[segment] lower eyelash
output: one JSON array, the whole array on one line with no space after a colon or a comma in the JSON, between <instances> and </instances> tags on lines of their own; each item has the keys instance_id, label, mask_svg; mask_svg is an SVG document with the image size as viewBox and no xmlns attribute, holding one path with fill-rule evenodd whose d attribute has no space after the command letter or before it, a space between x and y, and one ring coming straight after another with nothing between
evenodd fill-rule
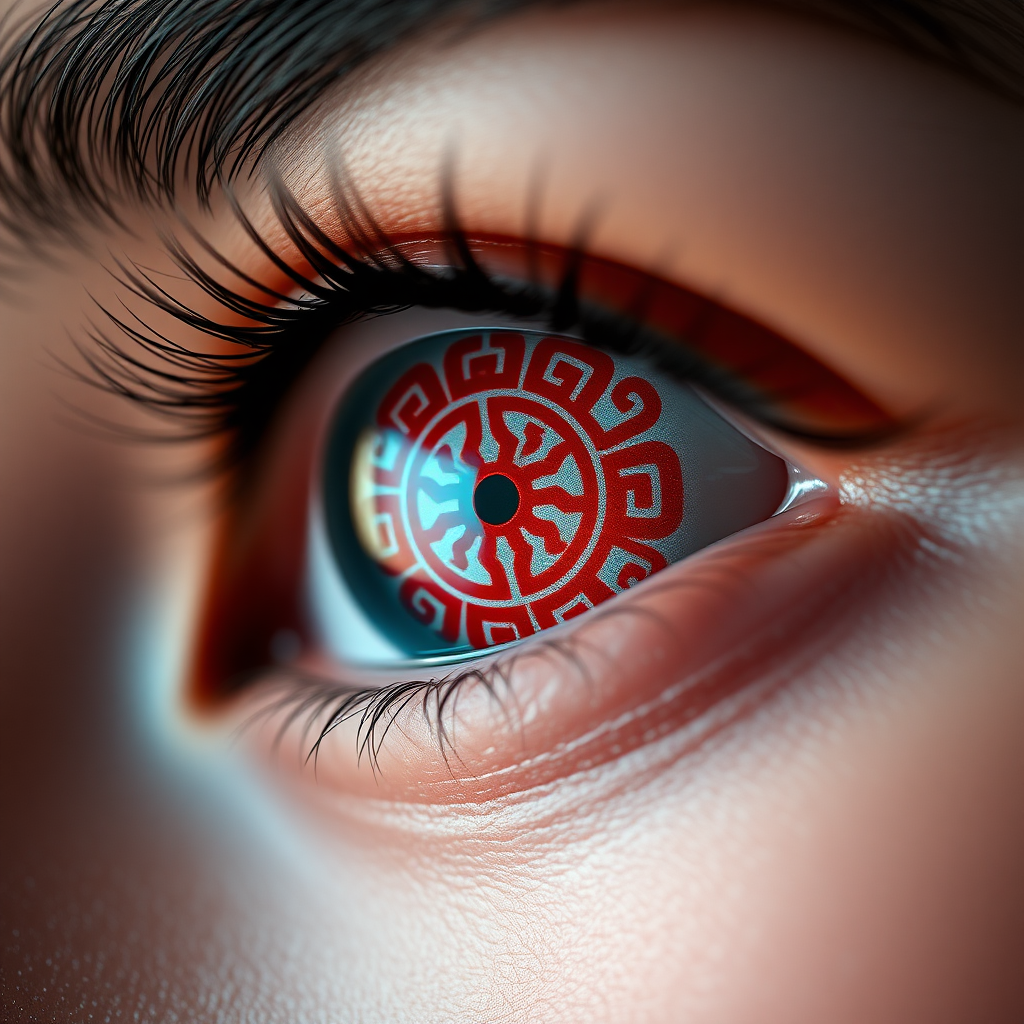
<instances>
[{"instance_id":1,"label":"lower eyelash","mask_svg":"<svg viewBox=\"0 0 1024 1024\"><path fill-rule=\"evenodd\" d=\"M275 734L274 747L278 748L291 728L301 721L300 743L304 746L315 731L316 736L305 755L305 762L313 761L315 767L322 745L337 728L354 719L358 719L356 734L357 763L366 758L375 774L379 769L379 754L389 730L404 711L417 705L446 763L455 753L454 735L445 722L446 715L453 720L459 694L467 685L478 684L494 699L496 707L509 717L512 661L498 658L483 666L471 666L437 678L399 681L378 687L350 687L303 673L294 673L280 684L286 691L283 697L271 702L243 724L243 731L269 717L285 714ZM531 646L530 653L533 657L557 654L584 669L565 642L544 639Z\"/></svg>"},{"instance_id":2,"label":"lower eyelash","mask_svg":"<svg viewBox=\"0 0 1024 1024\"><path fill-rule=\"evenodd\" d=\"M289 731L299 723L299 743L306 763L312 761L315 769L321 748L335 730L353 720L357 721L356 736L357 764L365 758L376 776L379 770L379 755L389 731L405 711L418 709L446 765L458 758L453 731L459 696L469 685L481 686L492 699L495 709L511 724L523 718L516 704L513 680L517 663L525 659L547 661L554 667L571 669L584 685L592 685L592 675L580 655L584 642L577 636L553 636L541 634L498 654L491 654L483 664L472 664L437 677L396 681L376 687L342 684L307 671L288 669L280 680L266 679L267 688L284 690L283 695L269 702L241 725L241 733L267 720L284 715L276 729L272 748L279 749ZM646 618L671 633L672 622L646 606L612 605L599 610L596 617L624 616ZM648 596L680 585L664 581L648 588ZM591 644L585 644L590 653L603 653Z\"/></svg>"}]
</instances>

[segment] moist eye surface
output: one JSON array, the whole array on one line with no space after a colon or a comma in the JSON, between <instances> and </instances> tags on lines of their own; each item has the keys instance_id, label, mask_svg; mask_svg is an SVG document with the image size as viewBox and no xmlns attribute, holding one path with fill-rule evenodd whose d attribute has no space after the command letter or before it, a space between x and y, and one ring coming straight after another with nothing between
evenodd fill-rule
<instances>
[{"instance_id":1,"label":"moist eye surface","mask_svg":"<svg viewBox=\"0 0 1024 1024\"><path fill-rule=\"evenodd\" d=\"M471 329L428 334L373 363L341 399L331 426L322 473L323 517L327 542L313 568L330 585L317 587L317 614L332 647L349 660L365 661L373 645L360 642L369 627L396 656L421 657L469 652L511 643L579 616L707 545L769 517L783 501L788 485L788 465L731 425L692 389L634 359L607 353L570 338L534 331ZM345 593L334 612L325 593ZM366 621L362 630L351 620L354 607Z\"/></svg>"}]
</instances>

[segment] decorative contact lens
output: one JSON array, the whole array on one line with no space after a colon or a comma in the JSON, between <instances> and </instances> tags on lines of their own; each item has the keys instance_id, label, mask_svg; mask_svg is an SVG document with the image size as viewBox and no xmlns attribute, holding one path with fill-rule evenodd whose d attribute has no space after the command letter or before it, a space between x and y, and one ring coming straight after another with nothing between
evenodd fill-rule
<instances>
[{"instance_id":1,"label":"decorative contact lens","mask_svg":"<svg viewBox=\"0 0 1024 1024\"><path fill-rule=\"evenodd\" d=\"M329 545L340 580L370 623L400 651L414 656L480 649L513 642L581 615L694 551L773 514L786 495L787 464L736 429L686 386L634 359L614 356L569 338L529 331L461 330L432 335L397 350L373 365L341 402L332 431L324 471L324 508Z\"/></svg>"}]
</instances>

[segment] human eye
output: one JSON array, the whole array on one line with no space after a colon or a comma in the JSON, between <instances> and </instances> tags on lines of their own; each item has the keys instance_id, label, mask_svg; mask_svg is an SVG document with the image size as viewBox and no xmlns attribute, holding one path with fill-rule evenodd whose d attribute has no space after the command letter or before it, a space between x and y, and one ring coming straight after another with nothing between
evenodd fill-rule
<instances>
[{"instance_id":1,"label":"human eye","mask_svg":"<svg viewBox=\"0 0 1024 1024\"><path fill-rule=\"evenodd\" d=\"M183 376L203 386L177 397L214 435L239 481L208 574L191 693L206 712L225 706L254 711L259 733L282 749L312 737L320 777L356 786L366 777L472 788L472 777L500 777L502 787L532 784L598 763L692 719L697 729L746 706L791 660L837 628L831 618L867 602L884 566L915 534L890 516L868 516L838 498L844 457L836 451L870 451L931 397L924 387L882 400L886 388L854 385L783 334L715 299L699 266L668 281L625 260L637 233L609 261L580 239L580 203L552 202L541 233L560 242L530 240L528 170L499 188L498 232L470 230L475 214L457 165L487 162L471 145L459 150L454 173L440 149L420 158L406 201L365 197L327 146L298 166L285 145L277 162L298 188L271 179L254 214L235 209L252 249L249 265L207 249L212 271L184 249L175 250L201 299L222 307L207 314L177 302L143 273L128 273L128 284L189 329L230 344L228 355L204 349ZM413 512L421 529L428 491L378 479L388 458L389 434L366 434L386 421L407 374L421 375L411 402L442 418L455 410L446 345L486 338L522 340L521 379L509 392L536 401L537 383L527 386L538 350L572 354L563 414L585 381L581 366L609 378L592 402L618 414L664 408L638 439L651 458L611 469L643 468L640 490L618 487L625 509L659 510L662 536L584 528L584 509L551 503L546 525L515 523L512 546L482 528L475 506L477 474L465 472L461 499L434 493L435 508L454 501L474 509L470 522L451 522L439 512L427 529L442 529L414 550ZM548 584L532 603L522 594L531 576L558 575L557 545L595 544L573 565L593 578L573 591ZM608 467L630 447L625 433L587 471L581 455L572 465L581 476L582 496L608 500ZM460 476L449 436L447 451L431 441L433 485ZM458 586L500 581L510 595L473 602ZM773 294L767 302L778 324L794 309ZM498 421L519 450L515 431L532 420ZM787 490L814 499L789 508ZM818 333L827 346L849 326Z\"/></svg>"},{"instance_id":2,"label":"human eye","mask_svg":"<svg viewBox=\"0 0 1024 1024\"><path fill-rule=\"evenodd\" d=\"M1022 232L1024 21L1015 4L817 0L759 6L434 0L69 0L0 31L25 35L0 58L0 423L0 1017L16 1019L255 1019L263 1021L792 1022L1020 1020L1022 621ZM404 601L376 473L388 470L388 397L416 367L430 367L444 395L435 417L461 416L456 384L513 366L522 347L518 387L488 389L477 447L429 450L438 516L409 576L452 564L459 629L414 594ZM556 522L534 515L510 575L527 583L595 520L589 587L470 624L470 552L496 578L476 498L492 398L540 402L550 414L499 417L515 470L528 469L530 436L550 448ZM618 480L627 525L613 534L577 504L575 468L585 488ZM573 408L610 365L608 385L585 411ZM395 494L419 517L419 489ZM526 380L539 351L557 358Z\"/></svg>"},{"instance_id":3,"label":"human eye","mask_svg":"<svg viewBox=\"0 0 1024 1024\"><path fill-rule=\"evenodd\" d=\"M337 242L278 183L273 200L292 257L299 253L304 270L293 269L237 211L259 252L288 277L293 294L263 286L215 252L217 266L255 287L256 298L226 289L180 248L177 261L195 286L241 322L198 315L158 288L144 270L127 270L126 284L161 312L232 346L225 352L167 353L158 337L131 334L158 361L148 374L124 347L108 341L106 371L162 405L172 395L182 418L213 434L233 482L206 597L192 692L204 704L261 700L260 726L316 734L316 763L343 742L336 732L354 723L356 742L345 749L377 773L386 735L408 735L412 718L435 740L400 755L409 775L449 769L448 737L464 735L454 754L465 765L475 742L505 771L522 755L523 734L499 736L513 703L519 716L538 717L527 691L544 678L545 728L529 727L537 754L657 698L618 667L640 638L649 658L676 665L678 637L720 619L735 642L755 642L768 625L747 592L767 586L750 566L778 559L808 523L830 521L838 510L837 489L805 466L803 452L871 446L898 430L895 419L838 375L771 329L687 289L608 259L513 238L470 239L455 221L437 238L390 239L374 222L363 221L358 249ZM690 556L777 516L779 526L734 548L727 544L690 567ZM719 698L698 687L684 714L706 712ZM715 653L688 640L695 675ZM494 703L469 713L475 691ZM350 224L355 202L332 218Z\"/></svg>"}]
</instances>

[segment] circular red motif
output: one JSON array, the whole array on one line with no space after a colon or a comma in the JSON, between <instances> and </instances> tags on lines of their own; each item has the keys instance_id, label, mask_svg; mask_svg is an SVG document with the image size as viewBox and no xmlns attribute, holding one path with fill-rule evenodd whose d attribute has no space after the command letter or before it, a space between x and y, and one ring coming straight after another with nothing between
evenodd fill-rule
<instances>
[{"instance_id":1,"label":"circular red motif","mask_svg":"<svg viewBox=\"0 0 1024 1024\"><path fill-rule=\"evenodd\" d=\"M480 648L513 641L576 616L664 567L667 560L650 542L669 537L680 527L684 509L679 457L667 443L647 437L661 414L661 399L651 382L637 376L617 377L611 356L569 339L494 331L446 335L434 358L408 369L378 404L372 453L363 470L372 479L353 482L364 499L352 502L371 556L398 584L398 598L406 611L450 644Z\"/></svg>"}]
</instances>

